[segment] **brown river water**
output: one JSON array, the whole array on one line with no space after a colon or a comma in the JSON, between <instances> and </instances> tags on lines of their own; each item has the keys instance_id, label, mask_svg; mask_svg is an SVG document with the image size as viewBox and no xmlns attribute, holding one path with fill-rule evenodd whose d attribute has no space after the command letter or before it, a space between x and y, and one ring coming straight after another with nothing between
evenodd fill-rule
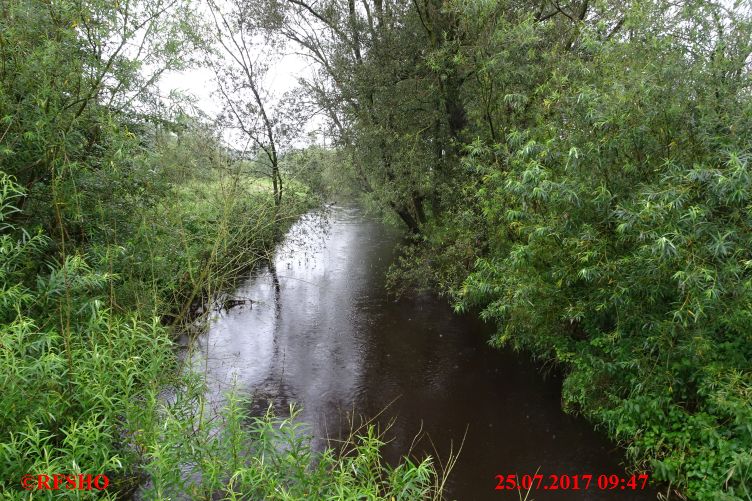
<instances>
[{"instance_id":1,"label":"brown river water","mask_svg":"<svg viewBox=\"0 0 752 501\"><path fill-rule=\"evenodd\" d=\"M427 294L396 300L384 290L385 275L401 236L399 232L367 217L356 207L333 206L328 212L312 211L292 227L275 256L275 266L257 269L233 295L254 300L251 305L242 305L217 314L208 331L195 341L196 367L206 372L213 404L222 404L222 393L235 383L241 392L253 398L252 413L262 413L270 403L283 416L292 402L304 407L300 417L321 448L326 437L336 437L347 429L348 416L377 417L382 426L391 421L385 455L391 462L409 450L417 433L423 433L412 454L445 458L464 441L461 452L447 484L447 499L468 500L521 499L517 491L496 491L496 475L542 473L547 479L549 475L617 474L628 478L622 463L624 453L582 419L565 414L561 409L561 380L555 376L546 376L523 354L488 347L487 341L493 329L470 315L456 316L445 300ZM532 490L529 500L656 500L653 490L598 490L594 481L588 490Z\"/></svg>"}]
</instances>

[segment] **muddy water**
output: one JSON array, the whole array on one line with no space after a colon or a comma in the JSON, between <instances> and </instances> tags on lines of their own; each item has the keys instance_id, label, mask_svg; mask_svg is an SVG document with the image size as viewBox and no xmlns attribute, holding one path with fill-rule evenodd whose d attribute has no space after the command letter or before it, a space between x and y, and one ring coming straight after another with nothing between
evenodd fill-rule
<instances>
[{"instance_id":1,"label":"muddy water","mask_svg":"<svg viewBox=\"0 0 752 501\"><path fill-rule=\"evenodd\" d=\"M390 460L408 451L417 433L423 432L414 453L431 453L444 458L464 440L464 445L448 485L448 498L464 500L519 499L517 492L495 491L497 473L576 475L625 474L620 464L622 453L584 422L561 412L560 380L542 377L537 367L520 355L487 347L489 328L473 318L454 315L445 301L425 294L394 302L384 291L384 274L393 256L399 234L366 217L355 207L335 207L325 216L313 212L293 227L275 258L275 265L258 270L234 294L254 301L219 314L196 346L216 404L221 403L221 393L235 381L241 391L254 397L253 412L262 412L270 402L283 415L292 401L304 406L302 417L321 446L323 437L339 435L352 413L369 418L381 412L380 423L392 422L386 454ZM601 491L592 487L587 491L534 491L530 497L539 500L592 499L655 500L655 493L628 490Z\"/></svg>"}]
</instances>

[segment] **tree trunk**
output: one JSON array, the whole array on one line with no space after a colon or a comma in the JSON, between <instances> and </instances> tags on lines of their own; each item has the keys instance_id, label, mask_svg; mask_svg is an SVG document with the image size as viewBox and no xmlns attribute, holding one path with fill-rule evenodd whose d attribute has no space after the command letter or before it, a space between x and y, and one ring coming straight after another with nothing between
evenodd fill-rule
<instances>
[{"instance_id":1,"label":"tree trunk","mask_svg":"<svg viewBox=\"0 0 752 501\"><path fill-rule=\"evenodd\" d=\"M281 180L279 176L279 170L276 164L272 166L272 172L273 194L275 207L279 207L281 200L281 185L279 182Z\"/></svg>"}]
</instances>

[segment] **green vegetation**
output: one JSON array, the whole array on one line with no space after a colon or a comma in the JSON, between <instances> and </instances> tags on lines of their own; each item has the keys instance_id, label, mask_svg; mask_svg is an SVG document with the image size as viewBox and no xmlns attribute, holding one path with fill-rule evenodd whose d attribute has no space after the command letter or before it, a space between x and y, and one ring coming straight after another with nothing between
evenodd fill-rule
<instances>
[{"instance_id":1,"label":"green vegetation","mask_svg":"<svg viewBox=\"0 0 752 501\"><path fill-rule=\"evenodd\" d=\"M144 486L150 498L167 498L186 491L196 498L433 498L442 489L429 460L390 468L379 462L380 439L369 426L354 434L342 451L311 452L309 439L288 420L242 417L238 398L232 396L221 427L209 423L201 411L201 379L180 371L171 340L177 326L247 269L267 258L282 230L319 197L360 197L371 207L403 223L412 237L388 278L396 291L425 286L444 292L458 310L475 310L500 327L492 343L511 346L557 364L565 372L564 403L568 411L582 413L626 448L634 469L649 469L662 487L699 500L752 499L752 100L750 94L752 7L748 1L665 0L380 0L198 1L176 0L4 0L0 5L0 358L0 483L8 500L17 498L20 475L32 472L108 472L115 481L111 498ZM224 110L215 124L193 112L189 100L163 99L155 85L162 73L202 63L215 73ZM277 49L286 45L315 63L297 90L279 97L264 86ZM305 116L323 116L328 147L294 148ZM230 129L251 148L233 152L219 140Z\"/></svg>"},{"instance_id":2,"label":"green vegetation","mask_svg":"<svg viewBox=\"0 0 752 501\"><path fill-rule=\"evenodd\" d=\"M380 438L372 426L357 430L341 451L311 452L310 439L290 418L247 417L240 399L232 396L222 421L212 421L202 412L205 388L200 376L186 372L177 359L172 340L194 314L252 267L268 259L278 237L302 213L316 204L309 187L291 178L278 185L282 172L275 171L275 179L247 172L255 151L236 153L220 143L221 131L182 111L190 102L161 100L156 84L161 73L187 66L206 48L198 19L185 1L72 1L10 0L0 3L0 407L0 490L2 499L125 499L140 488L143 499L173 499L186 493L196 499L300 499L309 493L331 498L432 499L440 489L430 460L390 468L379 461ZM82 474L106 474L111 482L106 491L23 491L21 481L24 475Z\"/></svg>"},{"instance_id":3,"label":"green vegetation","mask_svg":"<svg viewBox=\"0 0 752 501\"><path fill-rule=\"evenodd\" d=\"M568 411L582 413L624 445L635 468L650 470L658 484L696 500L752 499L752 210L750 60L752 53L752 6L749 2L633 0L512 1L312 2L296 0L282 5L269 2L275 31L319 62L319 73L307 83L308 94L326 113L341 151L354 159L347 174L356 180L365 198L399 217L414 235L389 278L395 290L430 286L447 294L459 310L473 309L500 327L492 343L510 345L557 364L565 372L564 403Z\"/></svg>"},{"instance_id":4,"label":"green vegetation","mask_svg":"<svg viewBox=\"0 0 752 501\"><path fill-rule=\"evenodd\" d=\"M381 448L385 445L373 424L366 423L357 428L335 449L330 448L321 453L313 452L310 439L295 420L297 410L292 408L288 419L280 419L268 414L248 419L244 414L245 401L231 394L223 415L222 434L208 426L199 430L201 449L196 449L193 442L185 440L185 427L177 420L167 420L165 434L176 447L160 447L155 453L155 459L149 467L154 483L150 495L158 499L179 492L189 493L192 499L206 499L210 493L221 493L223 499L266 499L281 500L326 499L429 500L438 499L442 486L429 458L415 464L408 459L396 468L381 463ZM175 472L175 465L184 462L186 458L200 467L203 477L200 483L189 485ZM223 478L228 471L233 473L229 478Z\"/></svg>"}]
</instances>

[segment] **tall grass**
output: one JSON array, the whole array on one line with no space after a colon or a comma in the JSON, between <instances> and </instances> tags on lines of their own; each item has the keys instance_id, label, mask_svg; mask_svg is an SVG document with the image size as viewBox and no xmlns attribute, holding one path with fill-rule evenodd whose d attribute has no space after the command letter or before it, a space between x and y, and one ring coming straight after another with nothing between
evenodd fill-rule
<instances>
[{"instance_id":1,"label":"tall grass","mask_svg":"<svg viewBox=\"0 0 752 501\"><path fill-rule=\"evenodd\" d=\"M395 468L382 462L381 452L385 442L372 423L355 429L337 448L331 447L321 452L314 452L311 437L297 419L299 410L291 406L289 418L278 418L269 410L264 416L247 416L249 402L232 391L221 415L222 419L190 430L191 441L184 440L187 420L171 416L166 422L164 444L181 443L180 448L162 447L157 451L148 467L152 481L143 494L146 499L174 498L183 492L193 499L266 500L341 499L427 500L440 499L442 477L438 476L430 457L417 462L407 458Z\"/></svg>"}]
</instances>

